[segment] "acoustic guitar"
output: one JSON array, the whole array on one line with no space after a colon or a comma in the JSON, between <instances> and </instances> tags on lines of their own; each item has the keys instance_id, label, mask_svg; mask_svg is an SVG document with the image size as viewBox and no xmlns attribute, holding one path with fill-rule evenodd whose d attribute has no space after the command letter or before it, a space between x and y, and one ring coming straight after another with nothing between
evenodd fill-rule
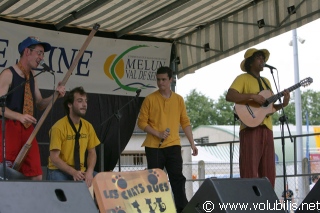
<instances>
[{"instance_id":1,"label":"acoustic guitar","mask_svg":"<svg viewBox=\"0 0 320 213\"><path fill-rule=\"evenodd\" d=\"M279 98L283 97L283 91L273 96L271 90L264 90L259 93L259 94L266 98L265 104L261 105L260 105L254 101L249 101L245 103L236 103L234 107L235 112L238 116L241 122L248 127L255 127L261 124L266 116L268 116L272 114L276 111L274 107L273 108L273 103L277 101ZM289 92L290 92L302 86L305 87L309 85L313 82L312 78L308 77L308 78L302 80L298 83L288 88Z\"/></svg>"}]
</instances>

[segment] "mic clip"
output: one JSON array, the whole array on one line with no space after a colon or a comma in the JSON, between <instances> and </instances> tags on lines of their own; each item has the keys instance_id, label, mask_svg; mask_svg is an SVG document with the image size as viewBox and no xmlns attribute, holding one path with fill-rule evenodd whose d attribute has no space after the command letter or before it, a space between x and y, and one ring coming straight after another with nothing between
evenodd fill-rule
<instances>
[{"instance_id":1,"label":"mic clip","mask_svg":"<svg viewBox=\"0 0 320 213\"><path fill-rule=\"evenodd\" d=\"M54 71L50 70L48 70L44 68L43 70L42 68L42 72L48 72L53 75L54 75Z\"/></svg>"},{"instance_id":2,"label":"mic clip","mask_svg":"<svg viewBox=\"0 0 320 213\"><path fill-rule=\"evenodd\" d=\"M136 92L136 97L139 97L141 90L142 89L137 89Z\"/></svg>"},{"instance_id":3,"label":"mic clip","mask_svg":"<svg viewBox=\"0 0 320 213\"><path fill-rule=\"evenodd\" d=\"M239 116L235 113L234 114L234 121L236 121L240 120Z\"/></svg>"}]
</instances>

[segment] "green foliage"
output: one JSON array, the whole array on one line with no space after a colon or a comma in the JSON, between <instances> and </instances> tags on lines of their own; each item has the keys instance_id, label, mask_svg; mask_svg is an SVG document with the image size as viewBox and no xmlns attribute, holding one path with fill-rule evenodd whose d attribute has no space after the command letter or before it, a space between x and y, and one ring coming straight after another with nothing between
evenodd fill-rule
<instances>
[{"instance_id":1,"label":"green foliage","mask_svg":"<svg viewBox=\"0 0 320 213\"><path fill-rule=\"evenodd\" d=\"M192 127L195 128L201 125L234 125L234 114L233 108L234 104L225 100L225 98L227 91L222 94L217 101L205 96L201 92L197 92L194 88L190 93L190 94L186 96L185 100L187 111L191 121ZM308 113L309 125L320 125L320 92L316 92L312 90L307 90L301 94L302 124L306 126L306 113ZM295 124L295 114L294 91L289 95L291 95L289 105L283 109L285 109L285 114L288 119L289 124ZM281 110L272 115L273 122L274 126L279 124L279 118L282 114Z\"/></svg>"},{"instance_id":2,"label":"green foliage","mask_svg":"<svg viewBox=\"0 0 320 213\"><path fill-rule=\"evenodd\" d=\"M305 92L301 93L301 103L302 125L306 125L306 113L308 113L309 125L320 125L320 104L318 100L320 100L320 92L316 92L312 90L306 90ZM288 106L284 108L285 114L286 115L288 119L288 123L291 124L295 125L296 124L295 107L294 97L295 93L293 91L291 94L290 101ZM273 123L277 125L278 123L279 125L279 123L278 119L280 112L282 116L282 111L279 111L273 115Z\"/></svg>"},{"instance_id":3,"label":"green foliage","mask_svg":"<svg viewBox=\"0 0 320 213\"><path fill-rule=\"evenodd\" d=\"M230 102L227 102L225 98L227 93L227 91L226 91L219 97L218 101L214 101L214 110L216 111L216 115L214 118L216 124L219 125L233 125L234 123L234 112L233 107L234 109L234 104Z\"/></svg>"},{"instance_id":4,"label":"green foliage","mask_svg":"<svg viewBox=\"0 0 320 213\"><path fill-rule=\"evenodd\" d=\"M307 90L301 94L302 115L302 121L304 126L306 123L306 113L308 113L309 125L320 125L320 101L319 103L320 97L320 92L316 92L312 90Z\"/></svg>"},{"instance_id":5,"label":"green foliage","mask_svg":"<svg viewBox=\"0 0 320 213\"><path fill-rule=\"evenodd\" d=\"M201 93L200 91L199 93L194 89L186 96L185 101L187 109L187 112L191 122L192 128L195 128L201 125L232 125L234 117L233 116L233 104L226 101L225 96L227 91L223 92L225 93L219 97L218 101L214 101Z\"/></svg>"},{"instance_id":6,"label":"green foliage","mask_svg":"<svg viewBox=\"0 0 320 213\"><path fill-rule=\"evenodd\" d=\"M284 108L285 116L287 117L289 125L290 124L295 124L295 107L292 96L291 98L290 96L290 100L288 106ZM273 124L275 125L279 125L280 123L279 119L283 114L282 115L282 110L280 110L276 112L272 115Z\"/></svg>"},{"instance_id":7,"label":"green foliage","mask_svg":"<svg viewBox=\"0 0 320 213\"><path fill-rule=\"evenodd\" d=\"M192 128L196 128L200 125L212 125L212 118L215 117L215 113L213 109L213 102L212 100L201 93L198 93L194 88L190 93L190 94L186 96L185 101L187 112L191 122Z\"/></svg>"}]
</instances>

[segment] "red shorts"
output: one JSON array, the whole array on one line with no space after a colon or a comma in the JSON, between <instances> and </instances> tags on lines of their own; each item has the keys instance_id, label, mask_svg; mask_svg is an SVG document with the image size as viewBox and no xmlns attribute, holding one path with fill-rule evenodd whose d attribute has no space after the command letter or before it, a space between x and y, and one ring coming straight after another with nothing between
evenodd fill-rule
<instances>
[{"instance_id":1,"label":"red shorts","mask_svg":"<svg viewBox=\"0 0 320 213\"><path fill-rule=\"evenodd\" d=\"M11 167L20 151L29 138L34 128L31 124L27 129L18 121L6 120L5 133L5 142L6 160L7 166ZM40 158L39 147L35 137L27 155L25 159L21 165L20 172L26 176L30 177L35 176L42 175L42 171ZM1 143L0 150L0 162L4 161L3 160L2 153L2 122L0 119L0 139Z\"/></svg>"}]
</instances>

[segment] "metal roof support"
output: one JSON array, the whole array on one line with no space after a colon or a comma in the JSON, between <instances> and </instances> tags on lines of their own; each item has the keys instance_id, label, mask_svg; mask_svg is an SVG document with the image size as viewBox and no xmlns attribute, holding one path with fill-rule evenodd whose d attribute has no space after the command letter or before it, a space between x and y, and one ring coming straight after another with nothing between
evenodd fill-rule
<instances>
[{"instance_id":1,"label":"metal roof support","mask_svg":"<svg viewBox=\"0 0 320 213\"><path fill-rule=\"evenodd\" d=\"M137 28L155 19L160 16L165 14L190 1L191 0L178 0L180 1L176 1L169 5L168 5L161 9L149 15L142 19L141 19L126 27L117 32L116 33L117 37L119 38L127 33L132 31Z\"/></svg>"},{"instance_id":2,"label":"metal roof support","mask_svg":"<svg viewBox=\"0 0 320 213\"><path fill-rule=\"evenodd\" d=\"M72 13L67 17L61 21L59 23L55 24L56 29L59 30L66 25L79 18L91 12L99 7L104 4L106 4L113 0L107 0L109 1L103 0L96 0L96 1L92 3L78 11L76 11Z\"/></svg>"},{"instance_id":3,"label":"metal roof support","mask_svg":"<svg viewBox=\"0 0 320 213\"><path fill-rule=\"evenodd\" d=\"M205 46L199 46L195 45L182 42L176 41L173 43L180 44L193 47L203 49L206 51L204 52L211 51L218 52L222 52L221 50L215 49L210 48L210 45L209 48L205 48Z\"/></svg>"}]
</instances>

